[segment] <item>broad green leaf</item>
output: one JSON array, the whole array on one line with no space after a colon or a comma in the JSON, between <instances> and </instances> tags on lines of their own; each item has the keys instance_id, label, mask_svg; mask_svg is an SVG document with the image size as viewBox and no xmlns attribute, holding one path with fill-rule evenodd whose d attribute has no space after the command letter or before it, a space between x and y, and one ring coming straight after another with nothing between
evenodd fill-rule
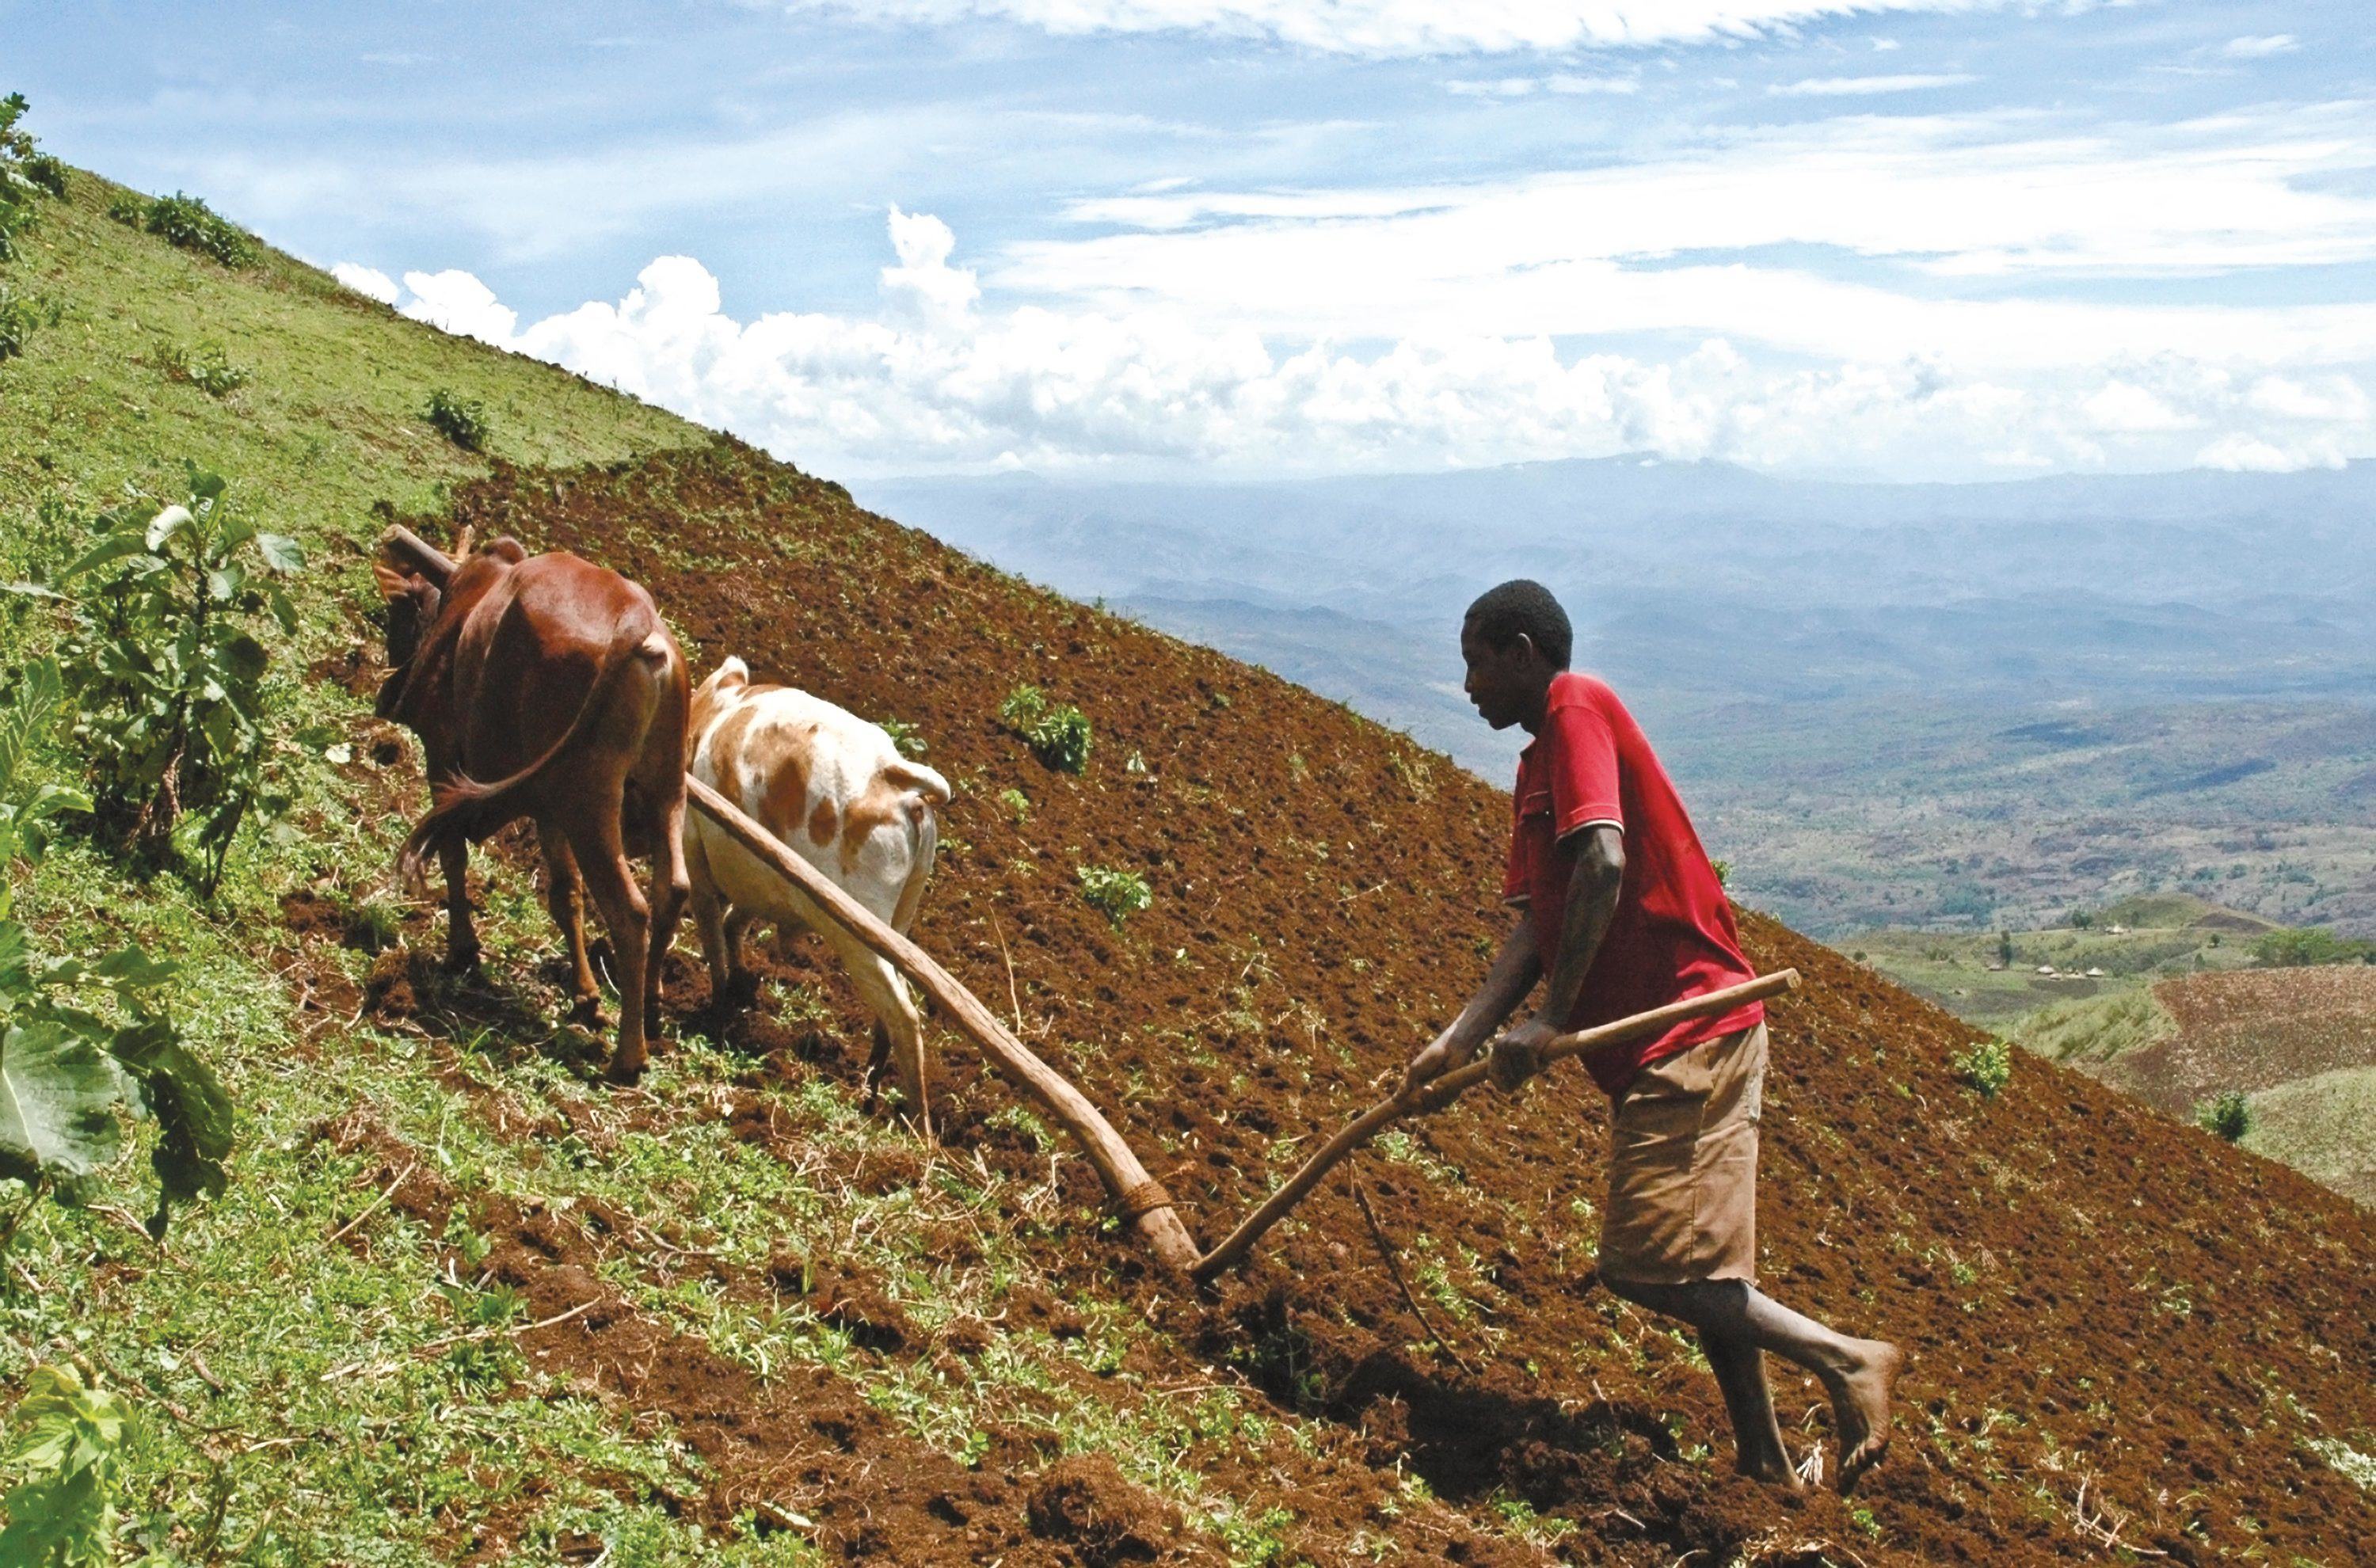
<instances>
[{"instance_id":1,"label":"broad green leaf","mask_svg":"<svg viewBox=\"0 0 2376 1568\"><path fill-rule=\"evenodd\" d=\"M153 958L138 946L128 946L107 956L92 967L91 973L117 990L143 990L161 983L178 972L181 966L172 961Z\"/></svg>"},{"instance_id":2,"label":"broad green leaf","mask_svg":"<svg viewBox=\"0 0 2376 1568\"><path fill-rule=\"evenodd\" d=\"M211 570L207 575L208 591L217 600L229 600L234 599L244 585L246 578L245 568L235 562L226 566Z\"/></svg>"},{"instance_id":3,"label":"broad green leaf","mask_svg":"<svg viewBox=\"0 0 2376 1568\"><path fill-rule=\"evenodd\" d=\"M30 582L18 581L0 584L0 592L24 597L37 598L57 601L65 601L65 596L47 587Z\"/></svg>"},{"instance_id":4,"label":"broad green leaf","mask_svg":"<svg viewBox=\"0 0 2376 1568\"><path fill-rule=\"evenodd\" d=\"M270 532L258 532L255 536L256 542L267 565L276 572L290 573L301 570L305 563L303 549L297 540L290 537Z\"/></svg>"},{"instance_id":5,"label":"broad green leaf","mask_svg":"<svg viewBox=\"0 0 2376 1568\"><path fill-rule=\"evenodd\" d=\"M84 555L60 574L60 580L69 580L97 567L125 557L146 552L148 548L144 532L127 530L107 536Z\"/></svg>"},{"instance_id":6,"label":"broad green leaf","mask_svg":"<svg viewBox=\"0 0 2376 1568\"><path fill-rule=\"evenodd\" d=\"M43 1019L8 1029L0 1039L0 1172L31 1183L45 1178L70 1182L89 1175L113 1160L120 1150L121 1132L116 1111L122 1097L121 1077L104 1053L59 1025Z\"/></svg>"},{"instance_id":7,"label":"broad green leaf","mask_svg":"<svg viewBox=\"0 0 2376 1568\"><path fill-rule=\"evenodd\" d=\"M185 462L190 491L194 499L208 503L219 501L226 490L226 481L219 475Z\"/></svg>"},{"instance_id":8,"label":"broad green leaf","mask_svg":"<svg viewBox=\"0 0 2376 1568\"><path fill-rule=\"evenodd\" d=\"M160 1134L150 1161L161 1182L159 1206L147 1224L153 1237L163 1239L172 1206L203 1194L220 1195L228 1179L223 1164L233 1147L235 1119L230 1099L213 1071L184 1046L169 1022L154 1016L118 1033L110 1048L116 1060L130 1073Z\"/></svg>"},{"instance_id":9,"label":"broad green leaf","mask_svg":"<svg viewBox=\"0 0 2376 1568\"><path fill-rule=\"evenodd\" d=\"M196 521L189 507L176 504L164 507L149 521L145 533L145 547L151 552L156 552L172 538Z\"/></svg>"}]
</instances>

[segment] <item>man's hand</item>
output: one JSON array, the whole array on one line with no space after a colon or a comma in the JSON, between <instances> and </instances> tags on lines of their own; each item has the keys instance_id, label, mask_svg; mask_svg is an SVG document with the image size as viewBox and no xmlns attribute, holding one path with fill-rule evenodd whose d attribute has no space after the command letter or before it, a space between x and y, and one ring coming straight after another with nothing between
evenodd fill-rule
<instances>
[{"instance_id":1,"label":"man's hand","mask_svg":"<svg viewBox=\"0 0 2376 1568\"><path fill-rule=\"evenodd\" d=\"M1457 1044L1452 1032L1447 1030L1413 1056L1407 1066L1396 1098L1407 1099L1435 1078L1466 1063L1474 1054L1474 1048L1462 1048Z\"/></svg>"},{"instance_id":2,"label":"man's hand","mask_svg":"<svg viewBox=\"0 0 2376 1568\"><path fill-rule=\"evenodd\" d=\"M1542 1071L1547 1064L1542 1056L1543 1050L1562 1031L1538 1015L1515 1027L1494 1042L1488 1062L1489 1073L1497 1088L1505 1093L1514 1093L1529 1078Z\"/></svg>"}]
</instances>

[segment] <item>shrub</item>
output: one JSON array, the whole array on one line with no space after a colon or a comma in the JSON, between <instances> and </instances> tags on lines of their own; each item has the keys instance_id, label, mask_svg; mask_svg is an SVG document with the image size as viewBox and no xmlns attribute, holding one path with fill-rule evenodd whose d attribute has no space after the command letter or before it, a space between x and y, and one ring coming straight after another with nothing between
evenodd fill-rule
<instances>
[{"instance_id":1,"label":"shrub","mask_svg":"<svg viewBox=\"0 0 2376 1568\"><path fill-rule=\"evenodd\" d=\"M2009 1083L2012 1075L2012 1048L2001 1039L1990 1039L1979 1041L1954 1058L1952 1064L1958 1077L1986 1099L1995 1099Z\"/></svg>"},{"instance_id":2,"label":"shrub","mask_svg":"<svg viewBox=\"0 0 2376 1568\"><path fill-rule=\"evenodd\" d=\"M2230 1090L2222 1093L2198 1109L2197 1121L2204 1128L2231 1144L2239 1143L2251 1130L2252 1112L2249 1099L2241 1092Z\"/></svg>"},{"instance_id":3,"label":"shrub","mask_svg":"<svg viewBox=\"0 0 2376 1568\"><path fill-rule=\"evenodd\" d=\"M878 724L891 739L895 747L903 756L921 759L928 754L928 744L915 724L895 719L885 719Z\"/></svg>"},{"instance_id":4,"label":"shrub","mask_svg":"<svg viewBox=\"0 0 2376 1568\"><path fill-rule=\"evenodd\" d=\"M1151 907L1152 894L1144 877L1136 873L1095 866L1078 866L1076 870L1085 901L1104 913L1118 929L1128 916Z\"/></svg>"},{"instance_id":5,"label":"shrub","mask_svg":"<svg viewBox=\"0 0 2376 1568\"><path fill-rule=\"evenodd\" d=\"M20 355L36 330L43 325L54 325L59 315L54 307L45 308L34 298L15 292L0 283L0 362Z\"/></svg>"},{"instance_id":6,"label":"shrub","mask_svg":"<svg viewBox=\"0 0 2376 1568\"><path fill-rule=\"evenodd\" d=\"M476 453L484 451L491 435L491 425L482 401L465 398L441 388L434 390L422 412L426 422L461 450Z\"/></svg>"},{"instance_id":7,"label":"shrub","mask_svg":"<svg viewBox=\"0 0 2376 1568\"><path fill-rule=\"evenodd\" d=\"M36 220L35 199L43 195L62 198L67 190L66 166L54 157L38 152L35 138L18 126L29 105L21 93L0 99L0 263L15 258L17 235Z\"/></svg>"},{"instance_id":8,"label":"shrub","mask_svg":"<svg viewBox=\"0 0 2376 1568\"><path fill-rule=\"evenodd\" d=\"M231 268L254 267L260 258L259 247L250 235L212 210L204 200L177 191L173 196L155 198L137 206L138 227L179 248L204 255ZM124 217L117 206L111 206L110 216Z\"/></svg>"},{"instance_id":9,"label":"shrub","mask_svg":"<svg viewBox=\"0 0 2376 1568\"><path fill-rule=\"evenodd\" d=\"M2361 962L2376 956L2376 944L2363 940L2342 937L2321 927L2272 930L2256 940L2251 952L2255 962L2264 967L2297 967Z\"/></svg>"},{"instance_id":10,"label":"shrub","mask_svg":"<svg viewBox=\"0 0 2376 1568\"><path fill-rule=\"evenodd\" d=\"M174 970L130 946L89 964L81 957L44 958L14 914L12 884L0 873L0 1088L10 1110L0 1121L0 1175L69 1203L79 1201L92 1178L119 1154L123 1117L146 1114L159 1123L160 1136L150 1159L162 1185L149 1232L161 1239L173 1204L222 1189L233 1115L218 1079L186 1047L152 992ZM53 731L63 706L64 683L56 661L45 659L27 667L0 719L0 873L19 860L37 860L46 846L50 819L89 809L87 797L32 777L31 755L36 741ZM59 1000L59 993L95 987L112 992L122 1022L109 1022L86 1007Z\"/></svg>"},{"instance_id":11,"label":"shrub","mask_svg":"<svg viewBox=\"0 0 2376 1568\"><path fill-rule=\"evenodd\" d=\"M256 635L267 617L287 632L295 630L295 611L275 578L303 564L297 543L231 514L222 479L189 464L186 497L169 506L140 498L101 517L98 540L56 578L58 587L74 589L72 629L59 650L77 709L74 731L89 774L93 816L137 854L161 858L184 826L196 853L198 885L211 895L233 835L252 810L281 803L266 794L265 766L269 749L263 694L267 652Z\"/></svg>"},{"instance_id":12,"label":"shrub","mask_svg":"<svg viewBox=\"0 0 2376 1568\"><path fill-rule=\"evenodd\" d=\"M231 362L225 350L220 344L205 343L195 349L177 344L169 346L160 354L158 363L169 379L192 385L216 398L223 398L244 386L250 379L250 371Z\"/></svg>"},{"instance_id":13,"label":"shrub","mask_svg":"<svg viewBox=\"0 0 2376 1568\"><path fill-rule=\"evenodd\" d=\"M1044 693L1036 685L1027 684L1016 687L1001 704L1000 718L1010 731L1019 736L1042 764L1056 771L1081 774L1093 744L1092 726L1084 713L1072 704L1051 706Z\"/></svg>"}]
</instances>

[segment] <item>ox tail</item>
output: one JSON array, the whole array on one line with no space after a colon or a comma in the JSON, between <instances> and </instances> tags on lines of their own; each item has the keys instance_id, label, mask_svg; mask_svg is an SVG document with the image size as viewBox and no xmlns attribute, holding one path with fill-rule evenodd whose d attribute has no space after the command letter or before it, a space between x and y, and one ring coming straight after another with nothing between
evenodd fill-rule
<instances>
[{"instance_id":1,"label":"ox tail","mask_svg":"<svg viewBox=\"0 0 2376 1568\"><path fill-rule=\"evenodd\" d=\"M635 641L615 643L605 653L578 711L564 733L529 765L501 779L481 782L462 773L434 787L433 809L411 830L399 853L398 871L407 886L419 887L424 881L427 862L455 842L481 839L515 816L517 796L535 783L598 722L610 693L631 664L664 656L665 645L656 634Z\"/></svg>"},{"instance_id":2,"label":"ox tail","mask_svg":"<svg viewBox=\"0 0 2376 1568\"><path fill-rule=\"evenodd\" d=\"M885 766L885 776L897 786L911 793L908 813L913 830L913 852L909 873L901 886L893 917L893 928L903 935L911 929L937 857L938 833L934 806L950 799L950 788L940 774L919 764L901 760Z\"/></svg>"}]
</instances>

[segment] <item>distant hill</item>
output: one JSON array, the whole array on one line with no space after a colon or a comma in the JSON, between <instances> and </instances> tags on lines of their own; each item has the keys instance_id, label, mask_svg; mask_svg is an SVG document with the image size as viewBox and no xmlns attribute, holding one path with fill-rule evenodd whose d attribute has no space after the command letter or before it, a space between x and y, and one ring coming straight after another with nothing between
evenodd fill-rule
<instances>
[{"instance_id":1,"label":"distant hill","mask_svg":"<svg viewBox=\"0 0 2376 1568\"><path fill-rule=\"evenodd\" d=\"M1280 678L1029 585L853 504L842 487L539 365L408 323L280 254L232 271L106 218L115 189L80 173L4 275L58 312L0 372L0 565L10 581L74 549L127 480L170 486L188 456L224 470L240 514L302 536L301 631L273 649L279 820L243 833L217 898L76 839L9 877L44 951L92 954L135 940L183 962L172 1004L241 1108L233 1181L155 1246L118 1203L26 1210L0 1275L8 1390L36 1358L70 1357L128 1403L125 1525L159 1553L285 1562L921 1563L1550 1564L2082 1563L2134 1550L2175 1561L2376 1562L2375 1216L2049 1062L2023 1059L1993 1097L1959 1063L1978 1031L1759 912L1741 916L1753 962L1803 970L1806 989L1775 1005L1763 1172L1764 1277L1792 1303L1902 1339L1912 1351L1892 1461L1854 1498L1783 1498L1729 1475L1719 1396L1695 1345L1597 1288L1605 1105L1574 1071L1407 1128L1352 1166L1386 1240L1331 1182L1239 1274L1201 1291L1150 1268L1068 1145L937 1028L940 1143L925 1145L862 1098L867 1020L811 944L764 956L764 1004L724 1020L681 942L653 1073L633 1092L600 1082L600 1039L567 1023L529 847L499 841L478 860L484 972L439 969L440 914L391 879L392 850L426 796L409 740L372 716L380 644L368 546L388 517L579 551L646 581L703 668L731 651L870 717L903 720L956 787L916 936L1108 1111L1208 1241L1359 1106L1459 1004L1510 917L1496 898L1508 797L1413 742ZM1051 772L999 722L1001 700L1026 681L1087 710L1096 743L1081 774ZM169 349L215 340L253 376L223 398L168 374ZM493 455L460 451L422 417L440 388L485 404ZM1081 898L1085 867L1142 875L1150 905L1119 923ZM1821 1392L1792 1375L1776 1391L1794 1451L1823 1442ZM38 653L51 609L10 601L0 663ZM72 739L52 738L39 765L70 775Z\"/></svg>"},{"instance_id":2,"label":"distant hill","mask_svg":"<svg viewBox=\"0 0 2376 1568\"><path fill-rule=\"evenodd\" d=\"M1133 484L1019 476L872 483L862 497L994 564L1258 662L1441 747L1490 780L1506 782L1519 737L1488 732L1461 698L1454 631L1468 597L1502 576L1536 576L1560 591L1579 623L1579 661L1611 677L1677 773L1705 836L1734 861L1741 890L1826 935L1872 925L2041 926L2068 906L2219 877L2211 897L2272 918L2376 934L2376 464L2302 473L2067 477L1978 485L1871 485L1778 479L1717 464L1611 457L1464 472L1260 483Z\"/></svg>"}]
</instances>

